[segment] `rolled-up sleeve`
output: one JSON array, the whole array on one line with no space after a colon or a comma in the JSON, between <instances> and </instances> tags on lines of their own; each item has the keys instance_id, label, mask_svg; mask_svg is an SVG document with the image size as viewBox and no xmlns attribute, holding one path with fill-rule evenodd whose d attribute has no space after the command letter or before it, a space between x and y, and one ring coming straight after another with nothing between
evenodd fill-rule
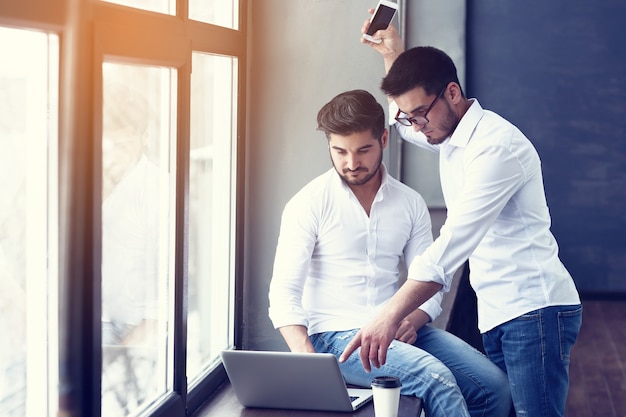
<instances>
[{"instance_id":1,"label":"rolled-up sleeve","mask_svg":"<svg viewBox=\"0 0 626 417\"><path fill-rule=\"evenodd\" d=\"M443 291L440 291L420 306L419 309L423 311L430 316L431 322L438 318L442 311L441 303L443 296Z\"/></svg>"}]
</instances>

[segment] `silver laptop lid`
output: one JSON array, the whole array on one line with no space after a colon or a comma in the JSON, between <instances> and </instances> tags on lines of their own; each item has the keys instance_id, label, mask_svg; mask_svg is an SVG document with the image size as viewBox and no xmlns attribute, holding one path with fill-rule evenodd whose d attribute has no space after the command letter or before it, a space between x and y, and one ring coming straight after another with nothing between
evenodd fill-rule
<instances>
[{"instance_id":1,"label":"silver laptop lid","mask_svg":"<svg viewBox=\"0 0 626 417\"><path fill-rule=\"evenodd\" d=\"M338 362L334 355L326 353L303 353L256 351L228 350L222 352L222 360L236 395L241 404L248 407L334 411L352 411L371 400L371 389L351 390L349 394L339 368ZM351 395L362 397L355 405L350 399Z\"/></svg>"}]
</instances>

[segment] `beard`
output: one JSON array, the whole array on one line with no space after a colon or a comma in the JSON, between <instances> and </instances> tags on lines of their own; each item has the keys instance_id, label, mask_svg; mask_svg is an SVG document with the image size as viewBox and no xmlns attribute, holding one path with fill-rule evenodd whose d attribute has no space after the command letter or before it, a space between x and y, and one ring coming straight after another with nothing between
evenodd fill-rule
<instances>
[{"instance_id":1,"label":"beard","mask_svg":"<svg viewBox=\"0 0 626 417\"><path fill-rule=\"evenodd\" d=\"M365 184L368 182L379 172L383 157L382 148L379 155L379 156L374 166L371 171L367 168L363 167L360 167L355 170L344 169L341 171L333 164L335 167L335 169L344 182L349 185L357 186ZM361 171L368 173L361 179L351 179L348 175L349 172L358 172Z\"/></svg>"},{"instance_id":2,"label":"beard","mask_svg":"<svg viewBox=\"0 0 626 417\"><path fill-rule=\"evenodd\" d=\"M427 142L434 145L442 143L445 139L452 135L453 132L458 124L460 120L458 116L454 112L450 105L447 101L443 101L446 105L447 111L436 130L445 132L445 134L437 137L433 136L427 137Z\"/></svg>"}]
</instances>

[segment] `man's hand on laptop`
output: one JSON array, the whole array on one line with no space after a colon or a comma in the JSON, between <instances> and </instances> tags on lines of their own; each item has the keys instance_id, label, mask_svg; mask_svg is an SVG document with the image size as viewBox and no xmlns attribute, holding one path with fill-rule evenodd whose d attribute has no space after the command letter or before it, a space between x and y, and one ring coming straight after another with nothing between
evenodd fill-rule
<instances>
[{"instance_id":1,"label":"man's hand on laptop","mask_svg":"<svg viewBox=\"0 0 626 417\"><path fill-rule=\"evenodd\" d=\"M359 355L364 369L369 373L371 370L371 366L378 368L385 364L387 350L393 339L399 327L399 324L388 322L381 318L377 319L360 329L353 339L347 345L339 359L339 362L345 362L351 354L360 347Z\"/></svg>"}]
</instances>

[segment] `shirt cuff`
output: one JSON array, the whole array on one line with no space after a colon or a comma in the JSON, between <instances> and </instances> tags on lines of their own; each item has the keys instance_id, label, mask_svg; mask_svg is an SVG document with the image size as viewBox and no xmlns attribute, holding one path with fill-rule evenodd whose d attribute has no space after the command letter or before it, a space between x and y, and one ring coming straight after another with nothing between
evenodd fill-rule
<instances>
[{"instance_id":1,"label":"shirt cuff","mask_svg":"<svg viewBox=\"0 0 626 417\"><path fill-rule=\"evenodd\" d=\"M432 297L420 306L419 309L423 311L430 316L431 322L435 320L441 314L442 310L441 304L443 295L443 291L439 291Z\"/></svg>"},{"instance_id":2,"label":"shirt cuff","mask_svg":"<svg viewBox=\"0 0 626 417\"><path fill-rule=\"evenodd\" d=\"M445 272L443 268L435 264L425 265L420 256L416 256L409 266L407 278L417 281L428 282L435 282L441 284L443 287L442 291L446 292L450 290L451 279L445 276Z\"/></svg>"},{"instance_id":3,"label":"shirt cuff","mask_svg":"<svg viewBox=\"0 0 626 417\"><path fill-rule=\"evenodd\" d=\"M291 309L287 310L274 308L270 307L268 310L269 316L275 329L286 326L293 325L301 325L308 328L308 319L304 311L296 311Z\"/></svg>"},{"instance_id":4,"label":"shirt cuff","mask_svg":"<svg viewBox=\"0 0 626 417\"><path fill-rule=\"evenodd\" d=\"M391 127L397 123L396 119L395 121L395 116L396 116L399 109L398 106L395 101L391 101L389 104L389 112L388 110L389 120L388 122Z\"/></svg>"}]
</instances>

